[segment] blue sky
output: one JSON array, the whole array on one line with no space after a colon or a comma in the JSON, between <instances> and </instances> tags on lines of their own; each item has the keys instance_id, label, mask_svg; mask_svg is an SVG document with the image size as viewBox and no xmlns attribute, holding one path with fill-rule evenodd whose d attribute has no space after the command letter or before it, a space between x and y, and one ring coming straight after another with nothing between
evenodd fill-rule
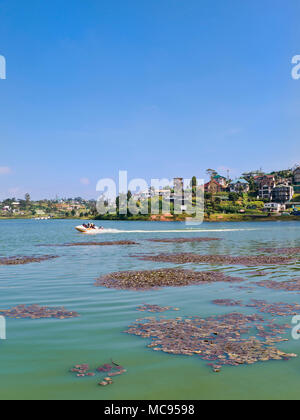
<instances>
[{"instance_id":1,"label":"blue sky","mask_svg":"<svg viewBox=\"0 0 300 420\"><path fill-rule=\"evenodd\" d=\"M119 170L128 170L129 178L142 178L203 177L207 168L214 168L225 174L228 167L233 178L245 170L262 168L266 171L290 167L299 162L300 110L300 82L291 78L291 58L300 52L299 0L74 0L66 2L59 0L0 0L0 53L7 59L7 80L0 80L0 134L1 144L0 167L0 199L9 196L21 196L28 192L35 198L66 196L96 197L95 186L98 178L117 177Z\"/></svg>"}]
</instances>

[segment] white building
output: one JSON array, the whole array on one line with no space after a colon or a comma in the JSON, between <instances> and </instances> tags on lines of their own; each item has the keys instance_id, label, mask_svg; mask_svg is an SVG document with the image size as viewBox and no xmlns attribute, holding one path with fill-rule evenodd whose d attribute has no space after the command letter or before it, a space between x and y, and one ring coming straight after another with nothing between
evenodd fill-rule
<instances>
[{"instance_id":1,"label":"white building","mask_svg":"<svg viewBox=\"0 0 300 420\"><path fill-rule=\"evenodd\" d=\"M285 184L281 184L274 187L272 191L272 199L274 202L281 203L286 203L292 199L294 194L294 188L290 185Z\"/></svg>"},{"instance_id":2,"label":"white building","mask_svg":"<svg viewBox=\"0 0 300 420\"><path fill-rule=\"evenodd\" d=\"M286 210L286 206L282 204L276 203L266 203L264 206L264 211L273 213L277 213L284 212Z\"/></svg>"}]
</instances>

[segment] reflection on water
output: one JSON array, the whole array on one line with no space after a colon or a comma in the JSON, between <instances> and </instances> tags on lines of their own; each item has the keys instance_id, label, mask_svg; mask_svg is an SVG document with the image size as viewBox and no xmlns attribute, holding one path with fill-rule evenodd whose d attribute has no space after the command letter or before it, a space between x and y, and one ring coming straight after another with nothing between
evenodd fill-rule
<instances>
[{"instance_id":1,"label":"reflection on water","mask_svg":"<svg viewBox=\"0 0 300 420\"><path fill-rule=\"evenodd\" d=\"M175 266L167 263L157 263L130 258L131 254L161 252L190 252L208 254L255 255L260 247L300 247L300 224L296 222L269 222L204 224L198 229L186 228L184 223L137 222L120 222L107 221L101 222L105 229L103 240L125 240L135 240L139 245L108 247L61 247L54 250L59 259L34 264L0 267L0 310L23 304L35 304L51 306L65 306L67 310L79 312L79 318L61 320L53 319L29 320L7 319L7 341L0 341L0 398L83 399L137 399L166 398L175 399L196 398L297 398L300 381L300 358L287 362L270 362L251 366L227 367L219 374L212 374L206 363L195 357L175 356L155 352L146 347L147 341L123 333L141 314L135 309L142 304L146 304L177 307L181 309L177 314L166 312L166 317L199 315L203 317L228 313L232 308L214 306L211 301L215 299L233 299L246 301L252 299L264 299L271 302L299 303L299 294L256 287L244 289L235 285L222 283L181 288L169 288L145 292L125 291L93 287L95 279L106 273L124 270L138 270ZM21 221L0 221L0 257L23 255L41 255L53 253L53 248L35 246L43 244L62 244L72 242L95 241L93 237L79 234L74 229L78 221ZM81 380L69 374L68 370L76 364L87 363L96 367L111 359L117 360L127 369L127 373L119 378L116 385L104 388L97 387L95 378L85 378ZM229 275L246 277L245 286L252 282L266 280L288 280L299 275L299 263L286 265L258 267L266 276L260 277L256 267L226 266L212 266L217 270ZM154 243L146 240L152 238L201 237L203 233L207 237L216 237L224 240L198 243ZM284 351L300 354L300 341L290 341L279 346ZM241 313L254 313L252 308L238 308ZM199 266L195 264L181 266L200 270ZM211 265L201 265L201 270L212 270Z\"/></svg>"}]
</instances>

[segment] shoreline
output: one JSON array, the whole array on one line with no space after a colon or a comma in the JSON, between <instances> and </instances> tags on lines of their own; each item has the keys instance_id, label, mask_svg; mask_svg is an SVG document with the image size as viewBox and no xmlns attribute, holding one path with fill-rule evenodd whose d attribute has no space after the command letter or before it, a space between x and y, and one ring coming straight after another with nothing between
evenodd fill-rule
<instances>
[{"instance_id":1,"label":"shoreline","mask_svg":"<svg viewBox=\"0 0 300 420\"><path fill-rule=\"evenodd\" d=\"M259 222L288 221L300 221L300 216L266 216L256 215L258 216L250 215L222 215L216 214L204 218L204 222L212 223L233 222ZM102 217L98 216L93 218L67 217L61 217L53 218L41 221L62 220L79 220L108 221L118 221L147 222L145 221L154 222L185 222L185 218L179 218L163 217L157 217L154 219L150 217L139 217L141 218L133 217L128 217L124 218L116 217ZM0 221L3 220L30 220L39 221L31 217L0 217Z\"/></svg>"}]
</instances>

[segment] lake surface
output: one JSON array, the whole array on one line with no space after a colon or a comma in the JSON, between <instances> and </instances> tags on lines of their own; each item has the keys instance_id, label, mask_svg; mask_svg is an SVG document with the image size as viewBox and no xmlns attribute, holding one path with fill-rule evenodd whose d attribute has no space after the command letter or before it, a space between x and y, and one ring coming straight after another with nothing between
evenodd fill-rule
<instances>
[{"instance_id":1,"label":"lake surface","mask_svg":"<svg viewBox=\"0 0 300 420\"><path fill-rule=\"evenodd\" d=\"M180 312L167 312L161 315L171 317L197 315L202 317L233 312L253 313L255 309L219 307L211 303L212 299L229 298L247 301L251 299L264 299L270 302L299 302L300 294L257 287L252 290L241 290L231 284L219 283L179 288L167 288L148 292L124 291L94 287L95 278L109 272L170 267L175 265L141 261L129 256L141 252L190 252L208 254L255 255L260 247L300 247L300 222L205 223L199 227L188 227L183 223L135 222L102 222L108 232L95 236L82 236L73 227L82 222L72 220L46 221L20 220L15 221L0 221L0 256L56 254L61 258L40 263L16 266L0 266L0 310L21 304L34 304L65 307L80 314L79 318L61 320L55 319L35 320L7 319L7 340L0 341L0 399L241 399L299 399L300 377L300 357L287 362L274 361L247 366L235 367L225 366L220 374L213 373L206 362L197 357L176 356L154 351L147 347L149 340L125 334L124 330L138 318L154 314L136 312L136 307L144 303L180 307ZM216 269L232 275L244 277L250 282L268 279L283 281L299 276L300 265L294 263L283 266L258 267L268 273L267 277L257 277L250 272L258 269L239 266L217 266L188 264L184 267L200 270ZM97 386L97 378L79 378L68 372L75 364L88 363L95 368L104 363L109 363L111 358L124 366L129 372L116 378L113 385L104 388ZM59 244L94 240L98 241L117 240L136 240L140 245L132 246L86 247L37 247L42 244ZM224 240L199 243L173 244L146 242L150 238L172 238L188 237L216 237ZM280 344L279 348L285 351L300 354L300 341L291 340L287 343Z\"/></svg>"}]
</instances>

